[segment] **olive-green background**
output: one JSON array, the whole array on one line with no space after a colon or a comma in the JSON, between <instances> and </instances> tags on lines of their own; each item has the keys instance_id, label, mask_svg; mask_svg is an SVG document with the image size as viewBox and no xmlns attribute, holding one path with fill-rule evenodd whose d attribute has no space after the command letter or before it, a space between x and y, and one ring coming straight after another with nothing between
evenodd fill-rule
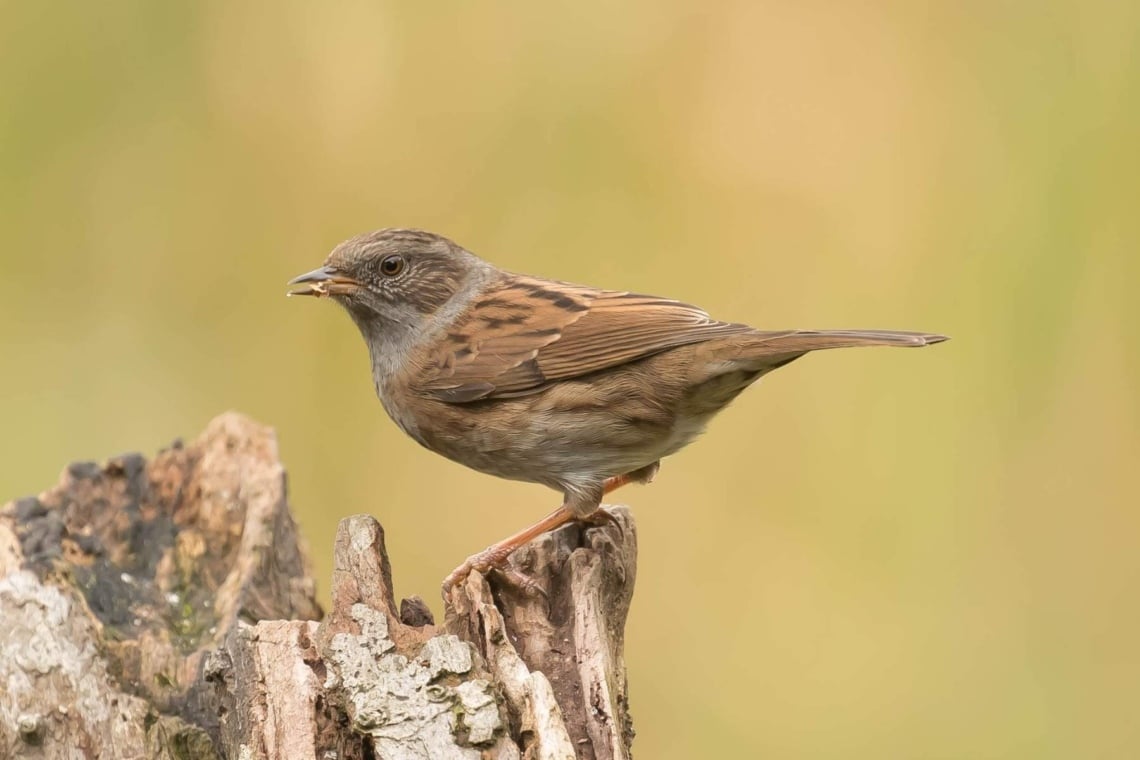
<instances>
[{"instance_id":1,"label":"olive-green background","mask_svg":"<svg viewBox=\"0 0 1140 760\"><path fill-rule=\"evenodd\" d=\"M465 556L557 506L556 493L473 473L424 451L398 433L373 397L364 347L349 320L329 303L283 298L285 280L316 265L338 240L378 226L419 226L445 233L505 268L691 300L720 317L768 327L885 327L948 332L953 342L923 351L865 350L809 356L745 393L698 444L666 462L655 485L621 492L638 517L642 557L626 642L639 758L1119 758L1140 756L1140 518L1138 514L1140 265L1140 4L1123 2L965 3L458 3L106 2L0 3L0 498L46 489L67 461L154 448L197 431L217 412L237 408L277 428L294 504L324 580L337 518L368 510L385 523L399 592L435 599L439 579Z\"/></svg>"}]
</instances>

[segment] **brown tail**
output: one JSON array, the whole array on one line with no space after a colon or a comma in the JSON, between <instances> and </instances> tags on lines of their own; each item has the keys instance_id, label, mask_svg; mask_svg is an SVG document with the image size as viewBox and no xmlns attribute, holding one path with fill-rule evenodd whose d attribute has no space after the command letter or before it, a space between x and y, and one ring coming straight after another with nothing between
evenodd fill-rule
<instances>
[{"instance_id":1,"label":"brown tail","mask_svg":"<svg viewBox=\"0 0 1140 760\"><path fill-rule=\"evenodd\" d=\"M790 330L769 332L761 331L743 337L735 358L764 372L784 365L811 351L836 348L871 346L921 347L948 340L947 336L937 334L902 331L876 330Z\"/></svg>"},{"instance_id":2,"label":"brown tail","mask_svg":"<svg viewBox=\"0 0 1140 760\"><path fill-rule=\"evenodd\" d=\"M881 330L797 330L789 331L757 332L755 346L765 353L798 353L823 349L868 346L887 346L920 347L945 341L949 338L943 335L917 332Z\"/></svg>"}]
</instances>

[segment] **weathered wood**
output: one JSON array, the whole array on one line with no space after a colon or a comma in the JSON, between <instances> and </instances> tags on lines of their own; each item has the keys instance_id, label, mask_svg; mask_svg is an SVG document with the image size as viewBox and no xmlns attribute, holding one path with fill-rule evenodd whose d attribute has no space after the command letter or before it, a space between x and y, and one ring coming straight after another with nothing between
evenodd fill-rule
<instances>
[{"instance_id":1,"label":"weathered wood","mask_svg":"<svg viewBox=\"0 0 1140 760\"><path fill-rule=\"evenodd\" d=\"M448 610L447 627L475 644L504 689L514 719L524 727L541 725L550 720L565 727L568 741L580 758L627 759L633 736L623 655L624 629L636 574L636 537L632 516L625 507L609 508L615 526L597 529L572 524L540 537L515 553L516 566L536 581L546 596L529 594L504 584L491 583L474 573L453 595Z\"/></svg>"},{"instance_id":2,"label":"weathered wood","mask_svg":"<svg viewBox=\"0 0 1140 760\"><path fill-rule=\"evenodd\" d=\"M0 641L0 757L326 758L355 759L627 758L632 737L622 653L623 629L635 575L636 535L628 510L614 508L612 524L597 528L572 525L540 538L515 554L517 567L535 579L547 596L520 592L499 579L474 574L450 595L444 626L435 625L427 605L415 597L396 602L381 526L362 515L341 521L334 549L331 610L320 624L308 562L285 500L284 477L272 431L233 413L216 419L189 447L176 444L148 462L138 455L70 466L55 489L0 509Z\"/></svg>"},{"instance_id":3,"label":"weathered wood","mask_svg":"<svg viewBox=\"0 0 1140 760\"><path fill-rule=\"evenodd\" d=\"M0 756L74 757L163 757L191 751L194 757L213 757L214 715L195 711L186 701L198 679L202 659L221 644L243 619L320 617L312 579L285 497L284 476L272 431L236 414L217 417L191 446L177 442L148 462L137 453L114 458L100 466L90 462L69 465L57 486L37 497L17 500L0 511L0 682L8 685L0 695Z\"/></svg>"}]
</instances>

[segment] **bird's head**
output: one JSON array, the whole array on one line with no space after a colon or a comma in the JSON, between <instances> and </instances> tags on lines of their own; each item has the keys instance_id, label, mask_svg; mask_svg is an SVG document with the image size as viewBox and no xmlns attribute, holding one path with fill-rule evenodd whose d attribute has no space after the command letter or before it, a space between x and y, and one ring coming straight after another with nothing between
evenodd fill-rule
<instances>
[{"instance_id":1,"label":"bird's head","mask_svg":"<svg viewBox=\"0 0 1140 760\"><path fill-rule=\"evenodd\" d=\"M420 230L406 229L383 229L352 238L335 247L321 267L292 279L288 284L299 286L288 294L331 298L343 306L366 334L377 328L416 327L438 311L490 266L445 237Z\"/></svg>"}]
</instances>

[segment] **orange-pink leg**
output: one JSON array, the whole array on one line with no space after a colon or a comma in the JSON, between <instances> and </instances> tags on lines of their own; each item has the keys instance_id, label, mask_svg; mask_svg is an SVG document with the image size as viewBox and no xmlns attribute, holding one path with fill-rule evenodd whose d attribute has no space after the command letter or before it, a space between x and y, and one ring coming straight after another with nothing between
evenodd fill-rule
<instances>
[{"instance_id":1,"label":"orange-pink leg","mask_svg":"<svg viewBox=\"0 0 1140 760\"><path fill-rule=\"evenodd\" d=\"M451 588L461 582L473 571L484 573L494 568L502 568L513 551L542 534L575 520L594 525L613 524L621 527L609 513L596 509L584 515L564 504L559 508L531 526L469 557L445 578L442 585L443 597L447 598ZM654 463L629 473L609 478L603 483L602 493L607 494L629 483L650 483L659 469L659 462ZM534 587L532 582L517 573L509 573L515 581L526 587Z\"/></svg>"},{"instance_id":2,"label":"orange-pink leg","mask_svg":"<svg viewBox=\"0 0 1140 760\"><path fill-rule=\"evenodd\" d=\"M441 587L445 600L451 588L462 581L473 571L484 573L493 568L502 566L513 551L540 535L575 519L576 515L572 510L563 505L533 525L469 557L445 578Z\"/></svg>"},{"instance_id":3,"label":"orange-pink leg","mask_svg":"<svg viewBox=\"0 0 1140 760\"><path fill-rule=\"evenodd\" d=\"M608 494L627 484L634 483L648 484L653 480L659 469L660 465L659 461L646 466L632 472L612 477L605 480L603 486L603 494Z\"/></svg>"}]
</instances>

